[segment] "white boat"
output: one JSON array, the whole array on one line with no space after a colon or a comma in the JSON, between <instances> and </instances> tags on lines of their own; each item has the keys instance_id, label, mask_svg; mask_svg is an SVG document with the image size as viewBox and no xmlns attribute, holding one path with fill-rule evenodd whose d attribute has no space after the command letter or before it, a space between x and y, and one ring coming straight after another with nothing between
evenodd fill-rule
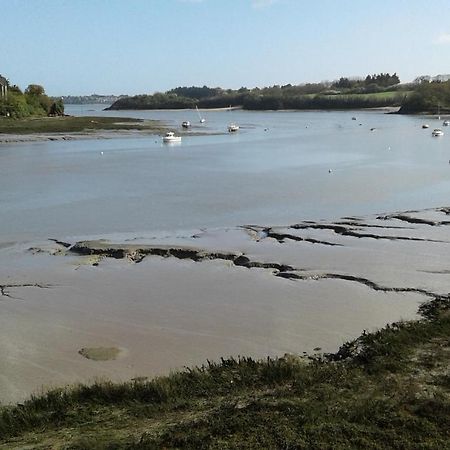
<instances>
[{"instance_id":1,"label":"white boat","mask_svg":"<svg viewBox=\"0 0 450 450\"><path fill-rule=\"evenodd\" d=\"M181 136L175 136L173 132L167 132L165 136L163 138L163 142L168 143L177 142L181 142Z\"/></svg>"},{"instance_id":2,"label":"white boat","mask_svg":"<svg viewBox=\"0 0 450 450\"><path fill-rule=\"evenodd\" d=\"M234 132L238 131L240 127L238 127L240 126L234 123L232 123L228 125L228 131L230 132Z\"/></svg>"},{"instance_id":3,"label":"white boat","mask_svg":"<svg viewBox=\"0 0 450 450\"><path fill-rule=\"evenodd\" d=\"M196 104L196 110L199 117L199 122L201 123L205 123L206 121L206 119L201 116L197 106Z\"/></svg>"},{"instance_id":4,"label":"white boat","mask_svg":"<svg viewBox=\"0 0 450 450\"><path fill-rule=\"evenodd\" d=\"M182 125L183 128L187 128L191 127L191 123L188 121L183 121L181 125Z\"/></svg>"},{"instance_id":5,"label":"white boat","mask_svg":"<svg viewBox=\"0 0 450 450\"><path fill-rule=\"evenodd\" d=\"M439 136L443 136L444 134L442 130L440 129L434 129L432 133L432 136L436 136L435 137Z\"/></svg>"},{"instance_id":6,"label":"white boat","mask_svg":"<svg viewBox=\"0 0 450 450\"><path fill-rule=\"evenodd\" d=\"M450 121L449 120L446 120L443 122L443 126L449 126L450 125Z\"/></svg>"},{"instance_id":7,"label":"white boat","mask_svg":"<svg viewBox=\"0 0 450 450\"><path fill-rule=\"evenodd\" d=\"M424 124L423 123L422 128L425 129L429 128L429 125L428 124Z\"/></svg>"}]
</instances>

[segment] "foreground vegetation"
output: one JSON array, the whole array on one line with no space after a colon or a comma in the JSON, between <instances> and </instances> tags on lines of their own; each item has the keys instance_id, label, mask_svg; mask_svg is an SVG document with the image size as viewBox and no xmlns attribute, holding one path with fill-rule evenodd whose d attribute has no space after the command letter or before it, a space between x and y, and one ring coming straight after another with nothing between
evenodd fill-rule
<instances>
[{"instance_id":1,"label":"foreground vegetation","mask_svg":"<svg viewBox=\"0 0 450 450\"><path fill-rule=\"evenodd\" d=\"M82 132L88 132L106 130L140 130L157 133L162 133L166 129L161 122L157 121L128 118L106 117L83 117L62 116L58 117L33 117L20 120L15 120L8 118L0 118L0 134L16 134L45 133L59 133Z\"/></svg>"},{"instance_id":2,"label":"foreground vegetation","mask_svg":"<svg viewBox=\"0 0 450 450\"><path fill-rule=\"evenodd\" d=\"M97 383L91 386L78 386L68 390L56 390L13 407L4 407L0 411L0 448L105 449L201 448L368 449L442 449L450 447L450 306L449 297L435 299L421 307L422 320L397 323L344 345L337 354L298 358L293 356L256 362L250 358L230 359L148 381L138 380L123 384Z\"/></svg>"}]
</instances>

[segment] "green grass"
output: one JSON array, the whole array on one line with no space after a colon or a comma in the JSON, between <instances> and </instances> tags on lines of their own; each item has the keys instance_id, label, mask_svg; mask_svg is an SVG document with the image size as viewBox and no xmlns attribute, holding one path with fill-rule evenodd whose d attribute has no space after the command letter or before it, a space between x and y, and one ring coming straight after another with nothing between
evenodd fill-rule
<instances>
[{"instance_id":1,"label":"green grass","mask_svg":"<svg viewBox=\"0 0 450 450\"><path fill-rule=\"evenodd\" d=\"M384 100L388 101L391 100L393 101L398 99L402 99L413 91L388 91L386 92L371 93L361 94L350 94L352 93L346 94L346 93L334 95L325 95L325 97L338 99L347 98L367 100Z\"/></svg>"},{"instance_id":2,"label":"green grass","mask_svg":"<svg viewBox=\"0 0 450 450\"><path fill-rule=\"evenodd\" d=\"M204 448L367 449L450 449L450 302L448 297L441 297L421 307L422 320L397 323L346 344L335 354L304 358L292 356L256 361L250 358L228 359L147 381L137 380L120 384L101 382L89 386L79 385L67 390L55 390L17 406L0 409L0 448L111 449Z\"/></svg>"},{"instance_id":3,"label":"green grass","mask_svg":"<svg viewBox=\"0 0 450 450\"><path fill-rule=\"evenodd\" d=\"M0 118L0 134L14 134L49 133L91 132L105 130L140 130L157 133L163 133L166 129L162 123L158 121L136 119L130 118L106 117L81 117L65 116L63 117L39 117L22 119Z\"/></svg>"}]
</instances>

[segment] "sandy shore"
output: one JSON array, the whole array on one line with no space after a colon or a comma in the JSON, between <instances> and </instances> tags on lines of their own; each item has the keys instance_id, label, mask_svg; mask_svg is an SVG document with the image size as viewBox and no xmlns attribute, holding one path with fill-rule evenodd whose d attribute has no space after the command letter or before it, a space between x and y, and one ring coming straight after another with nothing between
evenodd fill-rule
<instances>
[{"instance_id":1,"label":"sandy shore","mask_svg":"<svg viewBox=\"0 0 450 450\"><path fill-rule=\"evenodd\" d=\"M333 222L302 222L284 227L251 226L199 231L184 235L161 238L126 235L87 240L77 237L58 237L58 241L17 243L5 242L0 244L0 402L5 403L19 401L40 390L103 377L119 380L158 374L231 355L246 355L255 357L335 351L344 342L370 330L398 320L415 318L419 303L448 292L450 273L450 230L449 209L440 209L364 218L346 218Z\"/></svg>"}]
</instances>

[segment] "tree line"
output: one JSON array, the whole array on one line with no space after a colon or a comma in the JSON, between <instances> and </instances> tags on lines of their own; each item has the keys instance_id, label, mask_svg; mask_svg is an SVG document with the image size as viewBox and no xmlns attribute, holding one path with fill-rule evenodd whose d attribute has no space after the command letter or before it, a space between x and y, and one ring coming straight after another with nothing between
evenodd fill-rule
<instances>
[{"instance_id":1,"label":"tree line","mask_svg":"<svg viewBox=\"0 0 450 450\"><path fill-rule=\"evenodd\" d=\"M0 116L15 118L23 118L31 116L55 116L64 114L64 105L62 99L53 99L46 95L44 88L40 85L34 84L30 84L23 92L17 85L11 85L7 81L7 95L0 98Z\"/></svg>"},{"instance_id":2,"label":"tree line","mask_svg":"<svg viewBox=\"0 0 450 450\"><path fill-rule=\"evenodd\" d=\"M367 76L364 80L341 78L335 82L310 83L298 85L276 85L268 87L250 89L243 87L235 90L216 87L212 88L205 86L177 87L163 93L158 92L152 95L140 95L119 99L109 109L175 109L210 108L240 107L251 110L306 109L345 109L378 107L400 105L404 99L404 87L399 86L399 78L397 74L381 73ZM361 96L355 94L374 94L393 90L393 95L387 96Z\"/></svg>"},{"instance_id":3,"label":"tree line","mask_svg":"<svg viewBox=\"0 0 450 450\"><path fill-rule=\"evenodd\" d=\"M411 95L404 101L400 110L401 113L408 113L427 112L435 114L444 113L450 113L450 80L444 82L436 81L429 82L425 80L419 84Z\"/></svg>"}]
</instances>

